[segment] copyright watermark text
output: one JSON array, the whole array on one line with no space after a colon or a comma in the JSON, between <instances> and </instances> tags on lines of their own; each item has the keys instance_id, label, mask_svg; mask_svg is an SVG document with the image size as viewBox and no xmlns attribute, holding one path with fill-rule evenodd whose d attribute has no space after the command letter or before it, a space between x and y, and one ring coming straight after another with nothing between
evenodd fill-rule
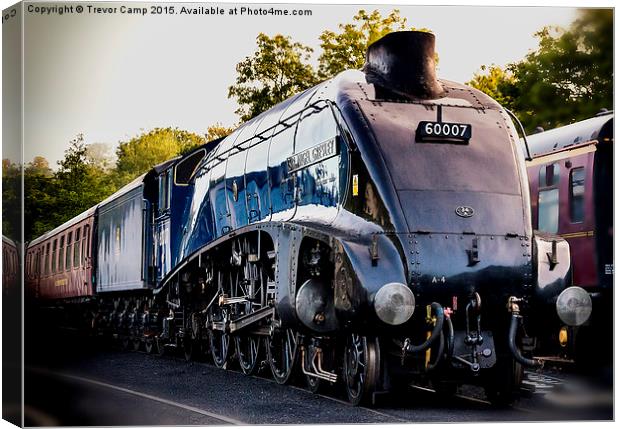
<instances>
[{"instance_id":1,"label":"copyright watermark text","mask_svg":"<svg viewBox=\"0 0 620 429\"><path fill-rule=\"evenodd\" d=\"M86 4L45 5L29 4L26 10L28 14L49 15L84 14L91 15L136 15L140 16L153 15L177 15L246 16L312 16L312 10L292 8L254 5L238 6L207 6L196 4L177 4L173 5L169 4L162 5L156 4L146 6L120 5L116 3L104 4Z\"/></svg>"}]
</instances>

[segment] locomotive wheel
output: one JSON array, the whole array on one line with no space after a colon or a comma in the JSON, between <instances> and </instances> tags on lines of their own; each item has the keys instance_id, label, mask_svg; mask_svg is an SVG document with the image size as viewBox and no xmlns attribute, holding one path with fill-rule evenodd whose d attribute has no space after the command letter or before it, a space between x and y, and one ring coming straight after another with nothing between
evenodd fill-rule
<instances>
[{"instance_id":1,"label":"locomotive wheel","mask_svg":"<svg viewBox=\"0 0 620 429\"><path fill-rule=\"evenodd\" d=\"M186 361L190 361L199 359L203 352L201 338L201 328L202 322L200 318L197 314L194 313L186 320L185 325L184 334L182 342L183 350Z\"/></svg>"},{"instance_id":2,"label":"locomotive wheel","mask_svg":"<svg viewBox=\"0 0 620 429\"><path fill-rule=\"evenodd\" d=\"M524 372L522 365L517 362L510 356L498 356L498 360L494 368L490 369L484 388L487 399L494 405L500 407L504 407L508 406L514 401L516 391L521 384Z\"/></svg>"},{"instance_id":3,"label":"locomotive wheel","mask_svg":"<svg viewBox=\"0 0 620 429\"><path fill-rule=\"evenodd\" d=\"M191 361L195 359L195 351L196 353L195 341L190 337L184 337L183 340L183 347L184 357L187 362Z\"/></svg>"},{"instance_id":4,"label":"locomotive wheel","mask_svg":"<svg viewBox=\"0 0 620 429\"><path fill-rule=\"evenodd\" d=\"M214 363L216 367L225 369L229 360L230 344L230 336L223 331L210 328L208 329L209 345ZM216 322L221 322L225 320L224 313L220 307L214 305L209 308L209 320L211 323Z\"/></svg>"},{"instance_id":5,"label":"locomotive wheel","mask_svg":"<svg viewBox=\"0 0 620 429\"><path fill-rule=\"evenodd\" d=\"M355 406L362 404L369 403L375 390L376 390L380 372L379 367L380 360L378 339L374 337L365 337L354 333L347 337L345 345L343 372L346 392L350 403Z\"/></svg>"},{"instance_id":6,"label":"locomotive wheel","mask_svg":"<svg viewBox=\"0 0 620 429\"><path fill-rule=\"evenodd\" d=\"M252 375L256 373L258 369L259 356L260 350L260 338L254 335L243 335L235 337L235 342L239 364L243 373L247 375Z\"/></svg>"},{"instance_id":7,"label":"locomotive wheel","mask_svg":"<svg viewBox=\"0 0 620 429\"><path fill-rule=\"evenodd\" d=\"M132 350L136 352L140 350L141 343L141 339L138 337L133 337L131 341L131 344Z\"/></svg>"},{"instance_id":8,"label":"locomotive wheel","mask_svg":"<svg viewBox=\"0 0 620 429\"><path fill-rule=\"evenodd\" d=\"M275 381L279 384L285 384L289 382L293 373L298 353L298 341L296 333L291 329L277 330L270 336L266 339L267 358Z\"/></svg>"},{"instance_id":9,"label":"locomotive wheel","mask_svg":"<svg viewBox=\"0 0 620 429\"><path fill-rule=\"evenodd\" d=\"M165 345L166 343L164 339L158 336L157 336L155 340L155 342L156 350L159 356L164 356L166 353L166 349Z\"/></svg>"},{"instance_id":10,"label":"locomotive wheel","mask_svg":"<svg viewBox=\"0 0 620 429\"><path fill-rule=\"evenodd\" d=\"M128 336L123 336L120 341L121 347L123 351L125 351L129 350L130 342L130 340Z\"/></svg>"},{"instance_id":11,"label":"locomotive wheel","mask_svg":"<svg viewBox=\"0 0 620 429\"><path fill-rule=\"evenodd\" d=\"M147 354L151 354L155 352L156 347L152 338L149 338L145 339L145 350Z\"/></svg>"},{"instance_id":12,"label":"locomotive wheel","mask_svg":"<svg viewBox=\"0 0 620 429\"><path fill-rule=\"evenodd\" d=\"M309 391L315 394L321 393L324 389L324 387L325 383L323 381L316 377L306 375L306 383Z\"/></svg>"},{"instance_id":13,"label":"locomotive wheel","mask_svg":"<svg viewBox=\"0 0 620 429\"><path fill-rule=\"evenodd\" d=\"M229 335L223 332L219 331L214 331L210 329L209 332L209 344L211 351L211 353L215 366L219 368L225 368L228 362L230 345L230 339Z\"/></svg>"}]
</instances>

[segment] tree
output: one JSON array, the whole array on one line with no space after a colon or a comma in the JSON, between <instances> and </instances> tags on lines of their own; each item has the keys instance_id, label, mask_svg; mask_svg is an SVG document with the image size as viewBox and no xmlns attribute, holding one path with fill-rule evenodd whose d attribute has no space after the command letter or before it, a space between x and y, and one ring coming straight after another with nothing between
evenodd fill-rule
<instances>
[{"instance_id":1,"label":"tree","mask_svg":"<svg viewBox=\"0 0 620 429\"><path fill-rule=\"evenodd\" d=\"M205 138L191 132L170 128L156 128L151 131L133 138L127 142L121 142L116 152L117 156L116 168L114 172L114 181L119 186L124 185L147 171L154 166L181 154L186 153L205 143Z\"/></svg>"},{"instance_id":2,"label":"tree","mask_svg":"<svg viewBox=\"0 0 620 429\"><path fill-rule=\"evenodd\" d=\"M515 80L512 73L496 65L492 65L488 67L484 65L480 67L480 72L475 74L472 80L466 83L480 90L490 96L503 106L512 109L515 99Z\"/></svg>"},{"instance_id":3,"label":"tree","mask_svg":"<svg viewBox=\"0 0 620 429\"><path fill-rule=\"evenodd\" d=\"M98 203L116 190L103 170L89 161L83 135L79 133L70 143L63 159L58 162L59 168L54 174L48 174L52 171L45 167L47 161L41 157L37 157L26 167L24 175L24 221L25 239L30 240L56 227Z\"/></svg>"},{"instance_id":4,"label":"tree","mask_svg":"<svg viewBox=\"0 0 620 429\"><path fill-rule=\"evenodd\" d=\"M372 43L391 32L407 29L407 19L400 16L400 10L394 9L386 18L382 17L379 11L375 10L369 14L364 10L360 10L353 18L353 23L339 24L340 33L328 30L324 31L319 37L323 51L319 58L319 65L318 74L321 79L328 79L347 69L359 69L364 66L367 47ZM430 31L423 28L416 31ZM417 30L412 26L410 30Z\"/></svg>"},{"instance_id":5,"label":"tree","mask_svg":"<svg viewBox=\"0 0 620 429\"><path fill-rule=\"evenodd\" d=\"M20 164L14 163L7 158L2 160L2 234L16 241L21 241L21 211L22 169Z\"/></svg>"},{"instance_id":6,"label":"tree","mask_svg":"<svg viewBox=\"0 0 620 429\"><path fill-rule=\"evenodd\" d=\"M63 159L58 162L59 168L53 173L44 157L36 157L24 168L24 230L26 240L30 240L56 227L102 201L119 188L157 164L189 151L206 142L204 137L187 131L169 128L157 128L147 133L143 133L127 142L121 142L117 152L118 158L115 166L110 167L111 158L108 145L100 143L85 144L83 135L79 134L71 141ZM3 184L21 183L20 169L8 160L3 160ZM18 227L11 228L9 209L13 204L3 204L3 227L7 231L11 231ZM3 200L20 202L13 186L5 186L3 190ZM219 126L219 133L227 128Z\"/></svg>"},{"instance_id":7,"label":"tree","mask_svg":"<svg viewBox=\"0 0 620 429\"><path fill-rule=\"evenodd\" d=\"M235 127L228 127L221 125L219 122L215 124L208 127L207 132L205 136L207 142L215 140L219 138L225 137L230 134L235 130Z\"/></svg>"},{"instance_id":8,"label":"tree","mask_svg":"<svg viewBox=\"0 0 620 429\"><path fill-rule=\"evenodd\" d=\"M272 38L261 32L257 37L257 49L253 55L247 57L236 66L237 76L235 84L229 87L227 96L236 98L240 106L236 111L242 122L246 121L293 95L310 87L318 82L312 66L308 63L312 49L297 42L293 42L290 37L277 34Z\"/></svg>"},{"instance_id":9,"label":"tree","mask_svg":"<svg viewBox=\"0 0 620 429\"><path fill-rule=\"evenodd\" d=\"M42 175L46 177L52 177L53 173L46 158L41 156L35 156L31 162L26 165L25 174L31 173L32 174L38 174Z\"/></svg>"},{"instance_id":10,"label":"tree","mask_svg":"<svg viewBox=\"0 0 620 429\"><path fill-rule=\"evenodd\" d=\"M553 128L592 116L602 108L610 108L613 104L613 12L608 9L586 9L580 11L578 17L567 30L555 27L546 27L535 34L539 42L538 48L529 54L522 60L508 65L504 72L509 77L496 87L503 97L507 97L511 106L528 131L532 131L538 126ZM490 88L484 85L486 80L477 74L470 84L486 92ZM492 67L486 77L491 79ZM497 92L491 91L490 96L497 96Z\"/></svg>"},{"instance_id":11,"label":"tree","mask_svg":"<svg viewBox=\"0 0 620 429\"><path fill-rule=\"evenodd\" d=\"M91 143L86 146L86 157L89 163L94 166L102 170L107 172L111 170L114 166L116 160L115 155L110 145L106 143Z\"/></svg>"}]
</instances>

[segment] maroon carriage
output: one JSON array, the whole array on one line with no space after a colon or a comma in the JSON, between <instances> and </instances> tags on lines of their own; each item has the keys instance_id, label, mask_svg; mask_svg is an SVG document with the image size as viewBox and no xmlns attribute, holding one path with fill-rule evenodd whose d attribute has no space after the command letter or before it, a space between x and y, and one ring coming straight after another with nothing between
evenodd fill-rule
<instances>
[{"instance_id":1,"label":"maroon carriage","mask_svg":"<svg viewBox=\"0 0 620 429\"><path fill-rule=\"evenodd\" d=\"M42 299L58 299L81 298L93 295L92 278L92 256L93 232L95 208L92 208L79 215L33 241L28 247L25 262L25 281L28 294Z\"/></svg>"},{"instance_id":2,"label":"maroon carriage","mask_svg":"<svg viewBox=\"0 0 620 429\"><path fill-rule=\"evenodd\" d=\"M2 238L2 284L3 296L8 296L11 292L19 289L19 255L18 248L15 242L3 235Z\"/></svg>"},{"instance_id":3,"label":"maroon carriage","mask_svg":"<svg viewBox=\"0 0 620 429\"><path fill-rule=\"evenodd\" d=\"M528 142L532 158L527 164L532 203L532 221L535 229L560 235L569 242L571 248L572 284L580 286L587 290L592 298L594 308L590 322L576 330L563 329L560 333L560 344L574 344L577 336L581 337L576 357L592 351L589 346L594 346L599 355L605 344L611 345L613 268L613 113L605 111L592 118L562 127L528 136ZM606 354L611 357L610 346Z\"/></svg>"}]
</instances>

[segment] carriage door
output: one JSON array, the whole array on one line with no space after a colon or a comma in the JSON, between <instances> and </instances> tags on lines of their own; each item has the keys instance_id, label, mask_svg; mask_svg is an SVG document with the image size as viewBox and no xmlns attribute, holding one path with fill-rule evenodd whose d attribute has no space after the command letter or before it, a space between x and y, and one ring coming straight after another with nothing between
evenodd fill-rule
<instances>
[{"instance_id":1,"label":"carriage door","mask_svg":"<svg viewBox=\"0 0 620 429\"><path fill-rule=\"evenodd\" d=\"M340 165L340 142L337 124L330 107L326 104L321 108L317 107L308 109L304 112L298 127L295 139L295 153L289 165L294 169L296 177L297 199L298 205L294 219L303 220L317 215L316 209L321 208L321 216L328 224L335 218L340 197L339 187Z\"/></svg>"},{"instance_id":2,"label":"carriage door","mask_svg":"<svg viewBox=\"0 0 620 429\"><path fill-rule=\"evenodd\" d=\"M170 199L172 175L172 168L160 174L159 178L158 201L157 213L155 221L156 228L155 239L155 247L157 274L157 281L160 281L170 269Z\"/></svg>"}]
</instances>

